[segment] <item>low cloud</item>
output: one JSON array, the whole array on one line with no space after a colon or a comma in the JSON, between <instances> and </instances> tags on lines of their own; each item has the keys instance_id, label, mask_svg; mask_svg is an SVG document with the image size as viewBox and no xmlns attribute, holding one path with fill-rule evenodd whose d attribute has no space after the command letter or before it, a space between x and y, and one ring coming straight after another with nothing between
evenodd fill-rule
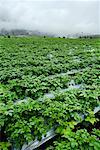
<instances>
[{"instance_id":1,"label":"low cloud","mask_svg":"<svg viewBox=\"0 0 100 150\"><path fill-rule=\"evenodd\" d=\"M43 0L36 0L38 1L32 0L0 0L0 29L4 28L7 29L20 29L37 30L39 31L51 33L59 35L64 35L72 33L79 33L83 32L83 33L100 34L100 27L99 29L100 24L100 20L99 15L100 15L99 4L100 4L99 0L73 0L69 1L65 0L64 1L60 0L56 1L48 0L47 1Z\"/></svg>"}]
</instances>

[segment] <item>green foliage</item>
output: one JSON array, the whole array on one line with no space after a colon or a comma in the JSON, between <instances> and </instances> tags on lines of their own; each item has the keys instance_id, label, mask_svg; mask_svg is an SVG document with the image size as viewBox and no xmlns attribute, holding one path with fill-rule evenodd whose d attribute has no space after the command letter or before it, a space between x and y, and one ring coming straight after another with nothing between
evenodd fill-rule
<instances>
[{"instance_id":1,"label":"green foliage","mask_svg":"<svg viewBox=\"0 0 100 150\"><path fill-rule=\"evenodd\" d=\"M36 138L41 141L42 135L46 136L47 131L53 127L55 127L55 131L57 135L58 139L54 141L54 145L52 143L48 149L61 150L65 149L74 150L80 149L83 150L100 150L100 145L99 141L100 135L99 130L95 128L96 124L99 122L98 115L94 115L94 108L99 105L100 91L99 60L100 62L99 53L100 48L99 43L99 39L93 39L89 40L81 39L64 39L52 38L32 37L22 37L24 38L12 37L11 39L5 38L0 38L0 130L6 137L5 141L2 136L2 142L0 142L0 150L7 150L12 145L17 148L21 148L24 143L28 143ZM72 81L76 82L74 83L80 85L80 89L76 89L72 87L71 82ZM48 98L44 95L48 93L52 93L55 95L51 98ZM88 129L91 128L91 131Z\"/></svg>"},{"instance_id":2,"label":"green foliage","mask_svg":"<svg viewBox=\"0 0 100 150\"><path fill-rule=\"evenodd\" d=\"M9 147L12 145L8 142L0 142L0 150L9 150Z\"/></svg>"},{"instance_id":3,"label":"green foliage","mask_svg":"<svg viewBox=\"0 0 100 150\"><path fill-rule=\"evenodd\" d=\"M90 149L88 150L99 150L100 148L100 142L96 135L91 135L93 134L88 133L86 129L77 130L76 132L71 132L73 131L69 128L65 130L63 134L64 134L62 139L61 137L59 140L54 142L54 146L55 144L54 149L57 150L66 150L64 149L72 150L76 150L78 149L83 150L87 149L86 150Z\"/></svg>"}]
</instances>

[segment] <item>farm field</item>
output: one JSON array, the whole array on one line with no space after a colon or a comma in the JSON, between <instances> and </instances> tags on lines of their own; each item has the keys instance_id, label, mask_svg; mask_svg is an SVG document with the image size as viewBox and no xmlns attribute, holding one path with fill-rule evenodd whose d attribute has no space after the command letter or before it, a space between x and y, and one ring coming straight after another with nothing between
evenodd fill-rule
<instances>
[{"instance_id":1,"label":"farm field","mask_svg":"<svg viewBox=\"0 0 100 150\"><path fill-rule=\"evenodd\" d=\"M8 38L0 37L0 150L14 150L14 148L17 150L21 150L24 144L28 145L32 141L37 140L41 142L42 136L46 137L48 131L53 130L53 135L52 140L42 146L35 149L42 150L99 150L100 148L100 89L100 38L86 39L74 39L54 38L46 37L46 38L34 36L32 37L14 37ZM29 150L24 148L22 149Z\"/></svg>"}]
</instances>

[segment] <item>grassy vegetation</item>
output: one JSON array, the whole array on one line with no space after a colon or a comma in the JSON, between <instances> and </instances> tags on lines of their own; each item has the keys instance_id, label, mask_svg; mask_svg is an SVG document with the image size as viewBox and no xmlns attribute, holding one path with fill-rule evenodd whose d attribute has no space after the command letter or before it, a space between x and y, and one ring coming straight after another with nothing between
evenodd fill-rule
<instances>
[{"instance_id":1,"label":"grassy vegetation","mask_svg":"<svg viewBox=\"0 0 100 150\"><path fill-rule=\"evenodd\" d=\"M75 39L40 37L32 36L34 37L14 37L8 38L0 37L0 136L1 140L0 145L0 149L6 150L7 149L11 149L11 147L15 147L21 149L22 145L26 142L27 143L33 140L37 137L41 140L42 135L46 135L47 131L54 127L54 131L58 137L44 149L51 150L95 150L100 150L100 142L99 119L100 115L99 112L95 114L94 111L95 107L100 106L99 97L100 99L100 71L100 39L92 38L94 39ZM53 93L53 97L51 98L43 96L48 93ZM75 86L79 86L79 88L75 88ZM65 90L68 88L70 90Z\"/></svg>"}]
</instances>

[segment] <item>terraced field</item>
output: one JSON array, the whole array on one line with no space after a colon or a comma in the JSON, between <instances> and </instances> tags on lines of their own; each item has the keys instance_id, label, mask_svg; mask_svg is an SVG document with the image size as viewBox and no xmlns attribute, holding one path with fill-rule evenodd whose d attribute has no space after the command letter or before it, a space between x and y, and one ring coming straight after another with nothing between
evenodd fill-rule
<instances>
[{"instance_id":1,"label":"terraced field","mask_svg":"<svg viewBox=\"0 0 100 150\"><path fill-rule=\"evenodd\" d=\"M0 149L3 150L11 149L12 150L15 148L18 150L29 150L28 148L32 149L47 150L100 150L100 140L99 142L100 134L99 126L100 120L100 100L99 102L100 96L100 39L73 39L33 37L14 37L8 38L0 37Z\"/></svg>"}]
</instances>

